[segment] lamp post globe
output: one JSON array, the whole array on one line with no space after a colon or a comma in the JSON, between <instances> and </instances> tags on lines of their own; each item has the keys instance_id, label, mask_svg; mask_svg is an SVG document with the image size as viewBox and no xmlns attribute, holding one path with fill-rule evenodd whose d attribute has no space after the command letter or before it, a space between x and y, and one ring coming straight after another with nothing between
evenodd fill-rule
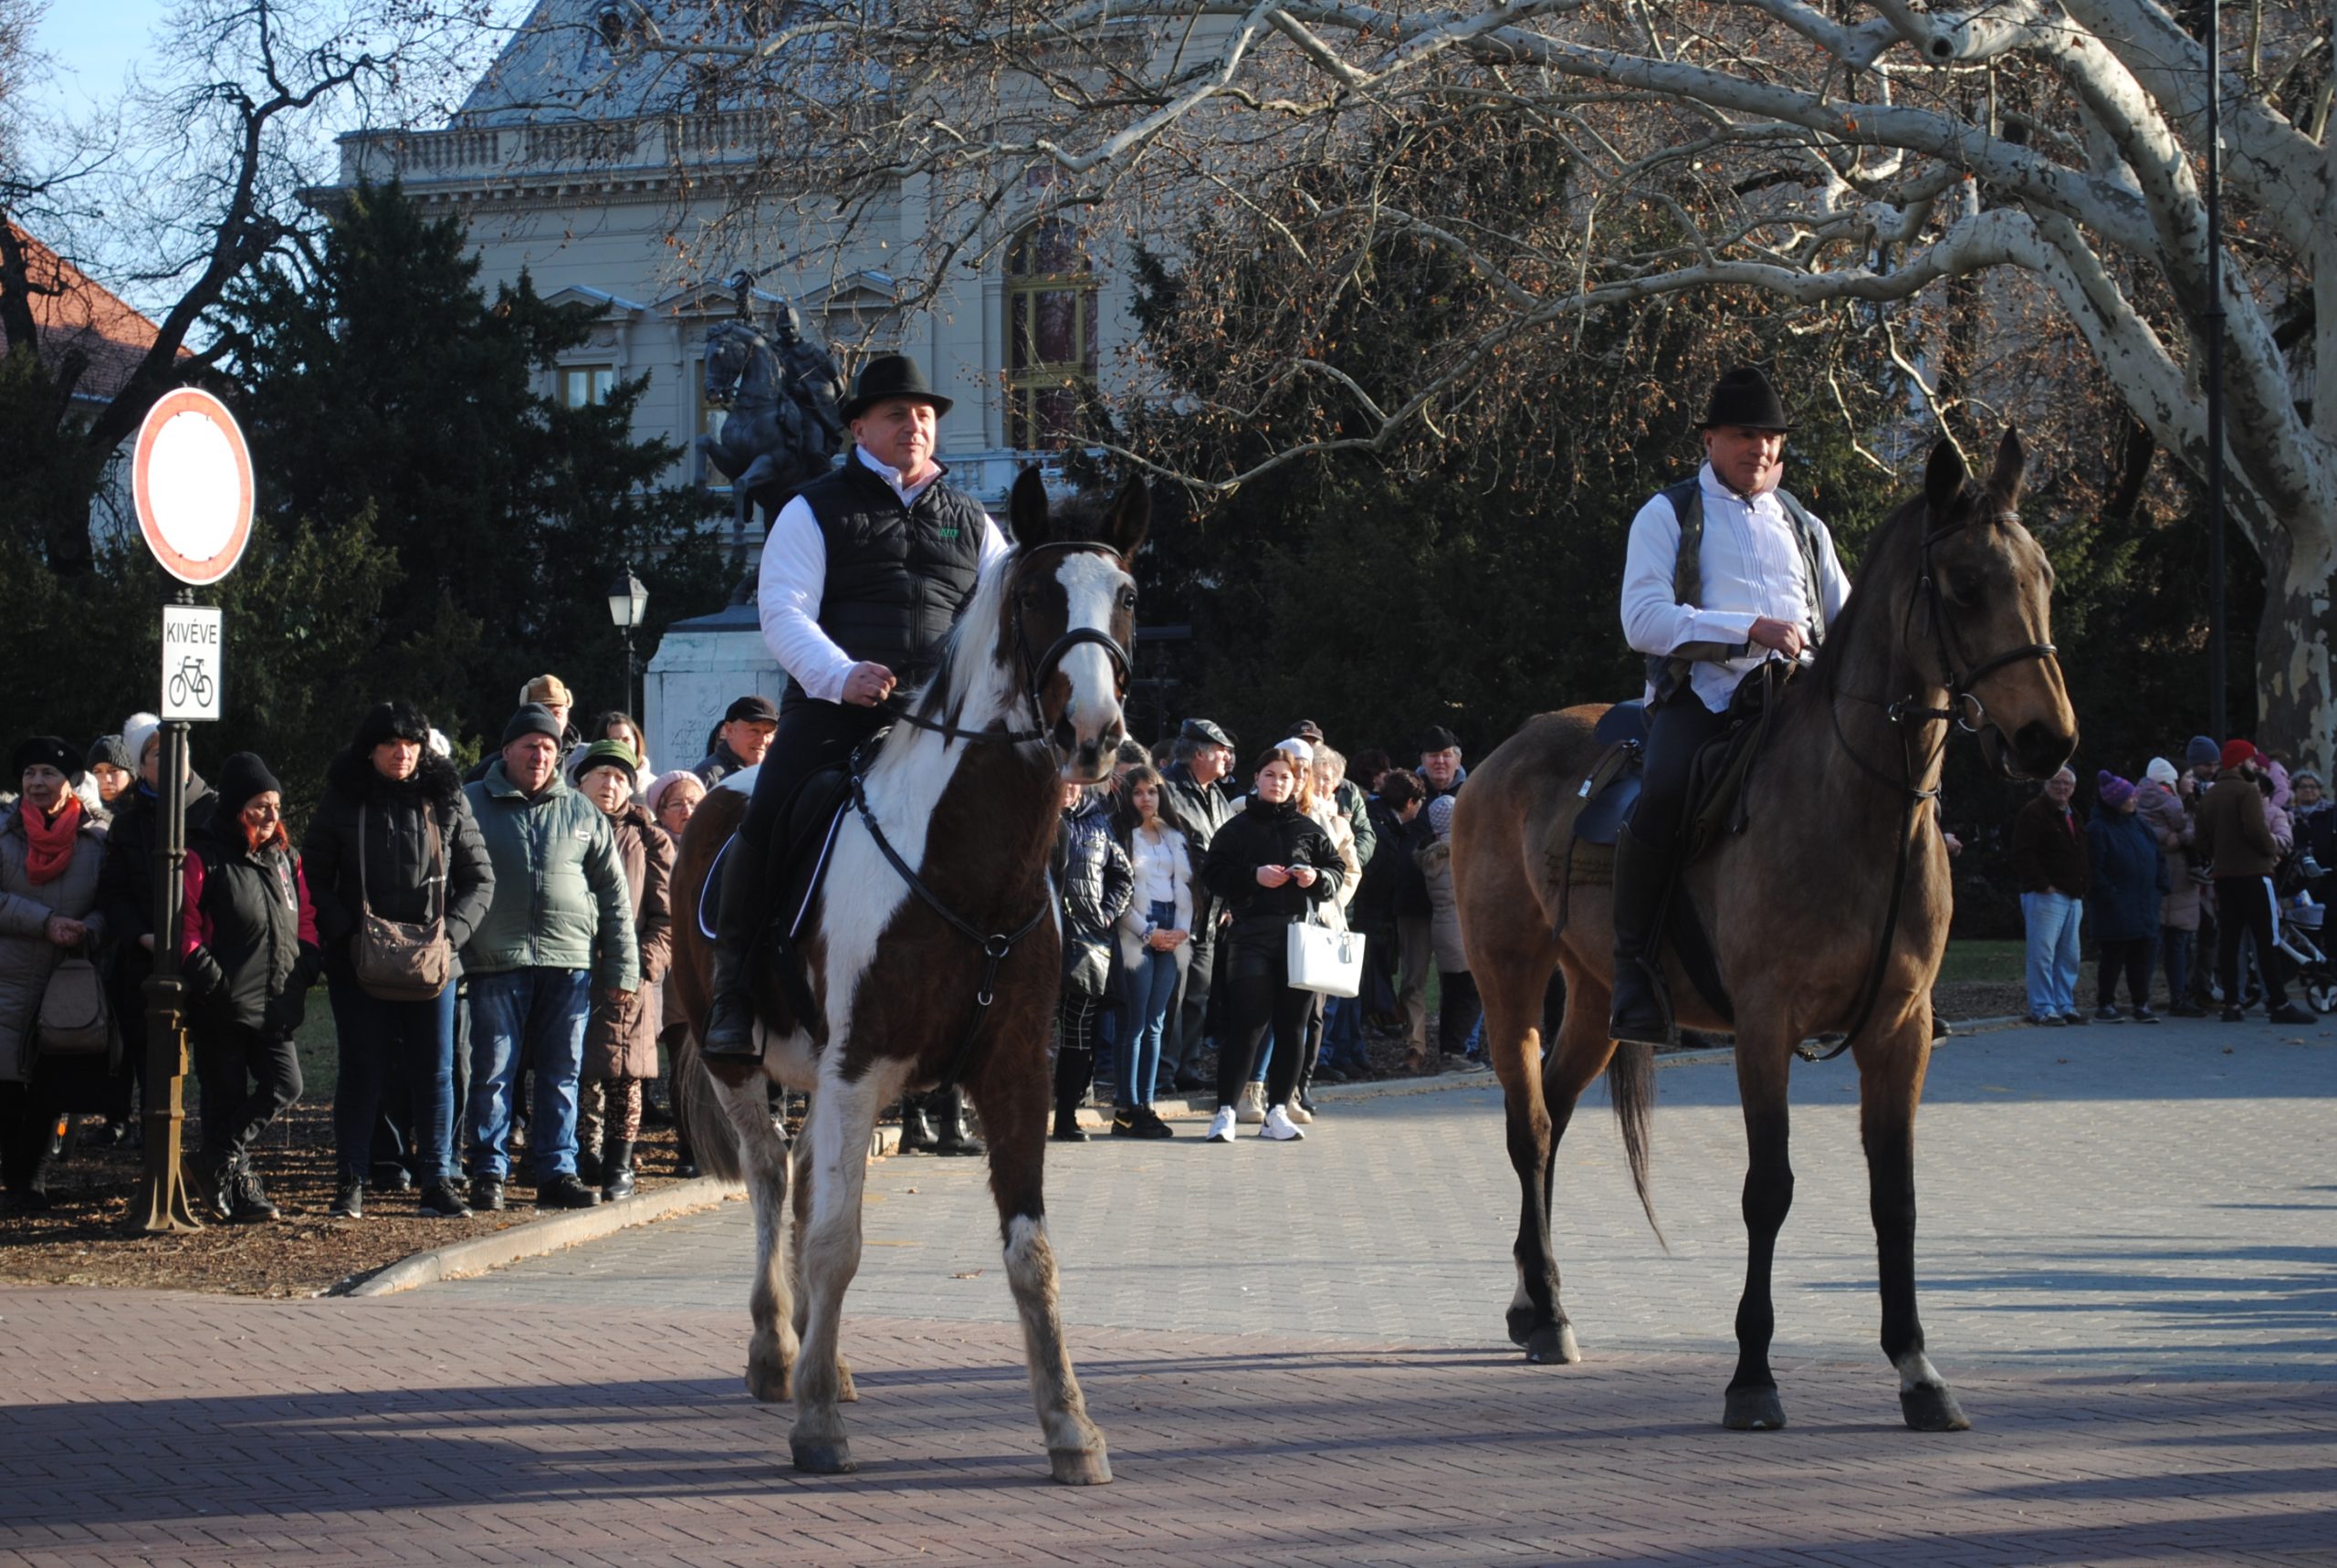
<instances>
[{"instance_id":1,"label":"lamp post globe","mask_svg":"<svg viewBox=\"0 0 2337 1568\"><path fill-rule=\"evenodd\" d=\"M606 596L613 622L624 636L625 662L624 689L626 710L636 715L639 710L634 700L634 632L644 617L649 591L628 567L608 588Z\"/></svg>"}]
</instances>

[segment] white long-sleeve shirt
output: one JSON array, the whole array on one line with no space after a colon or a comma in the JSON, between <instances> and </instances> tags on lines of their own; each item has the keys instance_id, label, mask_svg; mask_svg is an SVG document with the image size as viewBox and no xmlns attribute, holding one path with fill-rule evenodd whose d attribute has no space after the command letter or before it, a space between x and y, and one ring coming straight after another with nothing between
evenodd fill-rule
<instances>
[{"instance_id":1,"label":"white long-sleeve shirt","mask_svg":"<svg viewBox=\"0 0 2337 1568\"><path fill-rule=\"evenodd\" d=\"M772 523L760 559L758 580L759 621L767 646L809 697L839 703L855 661L828 636L818 622L823 594L826 560L824 538L808 505L800 496L788 501ZM948 472L942 467L915 486L903 486L901 473L855 444L853 458L883 478L907 507ZM983 569L1009 549L994 520L986 517L979 563Z\"/></svg>"},{"instance_id":2,"label":"white long-sleeve shirt","mask_svg":"<svg viewBox=\"0 0 2337 1568\"><path fill-rule=\"evenodd\" d=\"M1707 463L1699 471L1703 517L1700 604L1681 605L1672 597L1680 536L1678 518L1661 492L1644 505L1630 526L1620 616L1629 644L1644 654L1668 654L1688 643L1746 643L1753 622L1766 617L1803 627L1830 626L1845 604L1850 585L1822 522L1818 526L1818 583L1811 585L1793 522L1773 491L1747 499L1721 484ZM1766 659L1782 657L1772 650L1754 647L1743 658L1695 664L1690 679L1692 691L1713 712L1724 711L1739 682Z\"/></svg>"}]
</instances>

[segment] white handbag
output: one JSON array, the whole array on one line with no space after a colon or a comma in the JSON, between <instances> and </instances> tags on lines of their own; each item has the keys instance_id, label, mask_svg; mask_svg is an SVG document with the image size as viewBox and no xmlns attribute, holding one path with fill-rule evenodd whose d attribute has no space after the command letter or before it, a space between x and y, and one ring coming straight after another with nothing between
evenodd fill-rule
<instances>
[{"instance_id":1,"label":"white handbag","mask_svg":"<svg viewBox=\"0 0 2337 1568\"><path fill-rule=\"evenodd\" d=\"M1295 921L1287 928L1286 953L1290 987L1339 998L1354 998L1360 991L1365 939L1361 935L1309 921Z\"/></svg>"}]
</instances>

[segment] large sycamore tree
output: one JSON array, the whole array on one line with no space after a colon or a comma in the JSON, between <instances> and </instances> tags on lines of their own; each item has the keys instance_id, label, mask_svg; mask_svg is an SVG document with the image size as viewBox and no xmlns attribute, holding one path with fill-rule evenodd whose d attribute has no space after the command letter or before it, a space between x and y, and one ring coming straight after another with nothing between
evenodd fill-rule
<instances>
[{"instance_id":1,"label":"large sycamore tree","mask_svg":"<svg viewBox=\"0 0 2337 1568\"><path fill-rule=\"evenodd\" d=\"M1969 439L1998 419L2044 420L2087 391L2122 402L2150 444L2195 478L2207 466L2205 332L2218 312L2225 325L2231 518L2268 580L2256 674L2263 738L2330 760L2337 729L2337 679L2327 655L2337 543L2337 227L2330 141L2332 0L2263 0L2222 7L2221 165L2227 208L2219 296L2210 291L2205 7L2134 0L2017 0L1930 9L1908 0L1521 0L1482 5L1327 0L849 1L824 5L726 4L632 11L630 47L673 64L676 100L768 117L771 170L798 179L809 147L844 212L923 224L919 283L938 298L995 256L1015 226L1051 212L1082 226L1092 243L1183 231L1192 204L1248 209L1330 289L1368 288L1374 244L1394 231L1446 249L1483 282L1483 300L1420 365L1401 398L1352 394L1347 418L1291 434L1284 452L1400 444L1409 429L1454 415L1522 340L1575 332L1586 311L1645 309L1666 296L1758 292L1801 309L1809 330L1882 330L1902 364L1908 407ZM1407 161L1408 131L1475 124L1540 131L1564 142L1575 175L1566 200L1537 210L1505 209L1475 183ZM2026 349L2027 370L1944 387L1944 322L1991 350L1967 358L2001 366ZM1281 348L1256 378L1336 377L1326 360ZM1132 361L1122 379L1137 399L1194 398ZM1254 476L1255 467L1192 476L1221 490ZM1235 416L1246 406L1236 381L1213 389ZM755 209L751 180L732 187L741 221ZM1346 171L1328 202L1317 172Z\"/></svg>"}]
</instances>

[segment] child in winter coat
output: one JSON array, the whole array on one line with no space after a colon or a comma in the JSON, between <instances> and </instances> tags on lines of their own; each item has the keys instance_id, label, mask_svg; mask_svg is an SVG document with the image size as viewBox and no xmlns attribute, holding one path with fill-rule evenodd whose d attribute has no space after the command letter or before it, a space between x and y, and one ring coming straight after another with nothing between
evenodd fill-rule
<instances>
[{"instance_id":1,"label":"child in winter coat","mask_svg":"<svg viewBox=\"0 0 2337 1568\"><path fill-rule=\"evenodd\" d=\"M218 780L216 808L206 827L190 842L185 864L182 966L190 998L189 1020L200 1090L204 1155L220 1217L241 1224L280 1218L250 1163L250 1152L266 1128L299 1098L302 1085L294 1037L304 1018L307 994L322 967L314 912L300 865L283 828L281 787L257 755L241 752L226 759Z\"/></svg>"}]
</instances>

